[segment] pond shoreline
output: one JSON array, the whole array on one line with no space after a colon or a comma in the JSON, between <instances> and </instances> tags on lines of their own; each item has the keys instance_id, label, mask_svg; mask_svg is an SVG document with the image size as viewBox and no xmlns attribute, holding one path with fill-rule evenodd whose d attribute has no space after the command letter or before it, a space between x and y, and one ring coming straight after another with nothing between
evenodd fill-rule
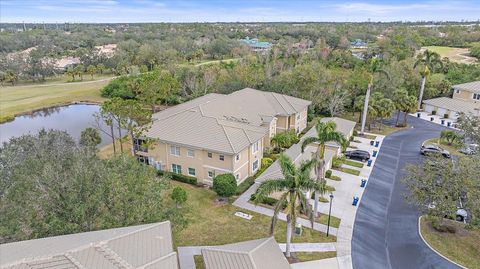
<instances>
[{"instance_id":1,"label":"pond shoreline","mask_svg":"<svg viewBox=\"0 0 480 269\"><path fill-rule=\"evenodd\" d=\"M102 103L103 102L86 100L81 100L79 101L74 101L58 103L56 104L30 110L3 117L0 117L0 124L6 123L9 122L14 121L16 117L31 115L35 113L43 110L55 108L64 107L72 105L101 105Z\"/></svg>"}]
</instances>

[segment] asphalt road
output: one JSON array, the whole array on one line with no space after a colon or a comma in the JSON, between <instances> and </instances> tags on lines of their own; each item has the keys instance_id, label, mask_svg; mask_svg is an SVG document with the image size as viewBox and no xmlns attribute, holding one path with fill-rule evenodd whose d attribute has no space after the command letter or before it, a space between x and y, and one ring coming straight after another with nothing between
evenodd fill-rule
<instances>
[{"instance_id":1,"label":"asphalt road","mask_svg":"<svg viewBox=\"0 0 480 269\"><path fill-rule=\"evenodd\" d=\"M409 163L418 163L422 161L422 156L418 153L422 142L430 138L438 137L443 127L409 116L409 124L414 127L400 131L386 137L383 141L379 157L376 162L358 209L355 222L352 243L352 260L354 269L431 269L460 268L438 255L425 245L418 232L418 220L419 214L418 210L405 202L404 197L406 190L400 179L404 176L404 167Z\"/></svg>"}]
</instances>

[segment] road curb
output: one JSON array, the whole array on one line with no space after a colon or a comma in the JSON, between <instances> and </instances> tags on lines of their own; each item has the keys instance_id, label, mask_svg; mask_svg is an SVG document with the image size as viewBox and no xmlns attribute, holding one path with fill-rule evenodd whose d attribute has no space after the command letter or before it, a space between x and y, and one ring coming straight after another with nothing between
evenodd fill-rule
<instances>
[{"instance_id":1,"label":"road curb","mask_svg":"<svg viewBox=\"0 0 480 269\"><path fill-rule=\"evenodd\" d=\"M432 247L424 238L421 232L421 220L423 217L424 216L420 216L418 220L418 232L423 242L433 251L438 255L445 259L446 260L454 264L459 267L464 269L468 269L468 268L457 263L453 261L447 257L443 255Z\"/></svg>"}]
</instances>

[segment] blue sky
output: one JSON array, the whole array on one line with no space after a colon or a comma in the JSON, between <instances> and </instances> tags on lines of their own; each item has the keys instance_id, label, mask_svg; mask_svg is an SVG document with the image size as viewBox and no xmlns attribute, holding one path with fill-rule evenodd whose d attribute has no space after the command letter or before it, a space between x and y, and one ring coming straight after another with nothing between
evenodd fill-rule
<instances>
[{"instance_id":1,"label":"blue sky","mask_svg":"<svg viewBox=\"0 0 480 269\"><path fill-rule=\"evenodd\" d=\"M480 0L400 1L395 0L383 1L362 0L353 1L277 0L141 0L57 0L32 0L28 1L16 0L0 0L0 22L93 22L212 22L221 21L225 22L246 21L364 21L370 20L375 21L462 20L480 20Z\"/></svg>"}]
</instances>

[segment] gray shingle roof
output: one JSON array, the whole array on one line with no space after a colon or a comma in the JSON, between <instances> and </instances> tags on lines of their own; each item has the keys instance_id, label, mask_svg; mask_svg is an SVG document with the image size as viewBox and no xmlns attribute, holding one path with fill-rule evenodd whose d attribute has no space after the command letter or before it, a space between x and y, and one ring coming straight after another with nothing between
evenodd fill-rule
<instances>
[{"instance_id":1,"label":"gray shingle roof","mask_svg":"<svg viewBox=\"0 0 480 269\"><path fill-rule=\"evenodd\" d=\"M202 249L202 253L206 269L285 269L289 269L291 268L274 238L270 236L270 238L261 239L214 247L210 247Z\"/></svg>"},{"instance_id":2,"label":"gray shingle roof","mask_svg":"<svg viewBox=\"0 0 480 269\"><path fill-rule=\"evenodd\" d=\"M438 97L440 98L436 98L425 100L422 102L425 104L432 105L438 107L447 109L453 111L476 115L480 116L480 103L475 103L467 101L445 97Z\"/></svg>"},{"instance_id":3,"label":"gray shingle roof","mask_svg":"<svg viewBox=\"0 0 480 269\"><path fill-rule=\"evenodd\" d=\"M480 93L480 81L474 81L472 82L455 85L452 87L455 89L463 90L468 91L474 93Z\"/></svg>"},{"instance_id":4,"label":"gray shingle roof","mask_svg":"<svg viewBox=\"0 0 480 269\"><path fill-rule=\"evenodd\" d=\"M312 102L275 93L261 91L246 88L228 95L210 94L153 114L154 121L146 136L170 143L193 147L228 154L237 154L254 142L268 134L268 125L276 115L289 115L300 112Z\"/></svg>"},{"instance_id":5,"label":"gray shingle roof","mask_svg":"<svg viewBox=\"0 0 480 269\"><path fill-rule=\"evenodd\" d=\"M49 268L95 269L100 268L110 269L129 268L154 268L177 269L177 258L172 246L171 228L169 222L158 223L82 233L23 241L0 245L0 267L12 269L34 268L38 269Z\"/></svg>"}]
</instances>

